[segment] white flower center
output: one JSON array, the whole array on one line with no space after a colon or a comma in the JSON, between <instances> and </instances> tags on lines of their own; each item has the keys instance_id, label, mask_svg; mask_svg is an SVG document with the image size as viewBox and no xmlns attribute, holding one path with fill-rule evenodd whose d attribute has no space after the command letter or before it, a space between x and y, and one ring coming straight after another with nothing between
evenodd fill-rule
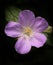
<instances>
[{"instance_id":1,"label":"white flower center","mask_svg":"<svg viewBox=\"0 0 53 65\"><path fill-rule=\"evenodd\" d=\"M27 27L23 29L23 33L28 36L31 36L32 35L32 31L30 27Z\"/></svg>"}]
</instances>

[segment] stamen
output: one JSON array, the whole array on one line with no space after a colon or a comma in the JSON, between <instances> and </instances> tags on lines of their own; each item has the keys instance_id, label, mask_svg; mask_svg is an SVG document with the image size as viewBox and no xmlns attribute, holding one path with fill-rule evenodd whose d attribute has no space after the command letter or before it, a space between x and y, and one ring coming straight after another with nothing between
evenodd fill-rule
<instances>
[{"instance_id":1,"label":"stamen","mask_svg":"<svg viewBox=\"0 0 53 65\"><path fill-rule=\"evenodd\" d=\"M25 35L30 36L32 32L31 28L29 27L25 28L24 28L23 32L25 33L23 34L27 34Z\"/></svg>"}]
</instances>

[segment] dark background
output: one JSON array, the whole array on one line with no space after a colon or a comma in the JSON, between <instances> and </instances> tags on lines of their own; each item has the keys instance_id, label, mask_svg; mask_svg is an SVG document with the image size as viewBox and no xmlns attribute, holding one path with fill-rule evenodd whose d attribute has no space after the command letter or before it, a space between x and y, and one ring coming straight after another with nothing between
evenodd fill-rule
<instances>
[{"instance_id":1,"label":"dark background","mask_svg":"<svg viewBox=\"0 0 53 65\"><path fill-rule=\"evenodd\" d=\"M14 49L14 45L16 41L15 39L11 38L6 36L4 32L4 28L7 23L5 17L5 9L9 6L14 6L19 8L23 10L26 9L32 10L35 14L37 16L41 16L47 19L47 20L50 26L51 25L52 27L53 23L52 25L53 19L52 21L53 17L53 14L52 16L53 12L53 8L52 4L53 6L52 0L46 1L48 0L14 0L16 1L12 0L0 0L0 29L1 35L0 33L1 37L0 35L0 41L2 41L2 43L0 43L0 65L35 65L36 63L36 65L40 64L44 65L42 64L51 64L49 65L53 64L53 46L50 46L46 44L41 48L37 49L37 48L32 47L31 51L27 54L25 55L21 55L17 53L16 52Z\"/></svg>"}]
</instances>

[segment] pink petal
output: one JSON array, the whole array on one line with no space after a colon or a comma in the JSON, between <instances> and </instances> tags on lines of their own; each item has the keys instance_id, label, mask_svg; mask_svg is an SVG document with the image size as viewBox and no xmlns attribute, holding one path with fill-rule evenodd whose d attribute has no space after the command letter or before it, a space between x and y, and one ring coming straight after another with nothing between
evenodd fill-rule
<instances>
[{"instance_id":1,"label":"pink petal","mask_svg":"<svg viewBox=\"0 0 53 65\"><path fill-rule=\"evenodd\" d=\"M20 11L18 18L19 23L20 23L24 26L32 26L30 25L34 24L35 20L35 16L33 12L29 10L25 10L21 12Z\"/></svg>"},{"instance_id":2,"label":"pink petal","mask_svg":"<svg viewBox=\"0 0 53 65\"><path fill-rule=\"evenodd\" d=\"M21 25L17 22L10 21L7 25L6 24L5 30L4 30L6 35L12 37L17 37L21 35L22 29Z\"/></svg>"},{"instance_id":3,"label":"pink petal","mask_svg":"<svg viewBox=\"0 0 53 65\"><path fill-rule=\"evenodd\" d=\"M35 33L33 37L31 39L30 37L31 43L31 45L37 47L37 48L42 47L45 43L47 39L45 35L40 33Z\"/></svg>"},{"instance_id":4,"label":"pink petal","mask_svg":"<svg viewBox=\"0 0 53 65\"><path fill-rule=\"evenodd\" d=\"M48 27L48 23L44 18L40 17L36 17L35 22L36 23L32 26L35 31L42 32Z\"/></svg>"},{"instance_id":5,"label":"pink petal","mask_svg":"<svg viewBox=\"0 0 53 65\"><path fill-rule=\"evenodd\" d=\"M31 45L28 40L29 39L25 39L24 37L20 38L19 38L16 43L15 46L16 53L17 52L21 54L25 54L28 53L31 49Z\"/></svg>"}]
</instances>

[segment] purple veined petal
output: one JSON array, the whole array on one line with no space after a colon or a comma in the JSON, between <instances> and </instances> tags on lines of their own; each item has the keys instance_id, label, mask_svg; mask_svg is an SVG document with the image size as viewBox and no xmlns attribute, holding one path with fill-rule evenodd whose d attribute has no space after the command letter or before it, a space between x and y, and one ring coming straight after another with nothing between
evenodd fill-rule
<instances>
[{"instance_id":1,"label":"purple veined petal","mask_svg":"<svg viewBox=\"0 0 53 65\"><path fill-rule=\"evenodd\" d=\"M20 38L19 38L16 43L15 45L15 49L17 53L23 54L27 54L31 49L31 45L28 40L29 39L25 39L24 37Z\"/></svg>"},{"instance_id":2,"label":"purple veined petal","mask_svg":"<svg viewBox=\"0 0 53 65\"><path fill-rule=\"evenodd\" d=\"M48 27L48 23L44 18L40 17L36 17L35 22L36 23L32 26L35 31L42 32Z\"/></svg>"},{"instance_id":3,"label":"purple veined petal","mask_svg":"<svg viewBox=\"0 0 53 65\"><path fill-rule=\"evenodd\" d=\"M6 35L14 38L20 36L22 32L22 28L20 24L17 22L10 21L7 25L6 24L5 30L4 30Z\"/></svg>"},{"instance_id":4,"label":"purple veined petal","mask_svg":"<svg viewBox=\"0 0 53 65\"><path fill-rule=\"evenodd\" d=\"M33 12L29 10L25 10L21 12L20 11L18 18L19 23L20 23L24 26L31 26L35 21L35 16Z\"/></svg>"},{"instance_id":5,"label":"purple veined petal","mask_svg":"<svg viewBox=\"0 0 53 65\"><path fill-rule=\"evenodd\" d=\"M31 42L31 45L38 48L43 46L45 43L47 39L45 35L41 33L35 33L33 37L30 38Z\"/></svg>"}]
</instances>

